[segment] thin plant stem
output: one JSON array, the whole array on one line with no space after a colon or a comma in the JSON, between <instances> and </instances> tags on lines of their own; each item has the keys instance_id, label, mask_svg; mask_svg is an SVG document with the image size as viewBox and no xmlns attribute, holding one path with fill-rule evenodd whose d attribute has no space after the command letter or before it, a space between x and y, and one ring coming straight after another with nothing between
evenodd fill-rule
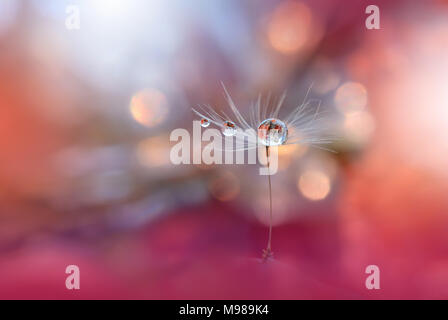
<instances>
[{"instance_id":1,"label":"thin plant stem","mask_svg":"<svg viewBox=\"0 0 448 320\"><path fill-rule=\"evenodd\" d=\"M273 226L272 205L272 189L271 185L270 166L270 152L269 146L266 146L267 167L268 169L268 176L269 198L269 220L270 218L269 225L269 233L267 247L263 252L263 260L265 261L273 257L272 248L272 230Z\"/></svg>"}]
</instances>

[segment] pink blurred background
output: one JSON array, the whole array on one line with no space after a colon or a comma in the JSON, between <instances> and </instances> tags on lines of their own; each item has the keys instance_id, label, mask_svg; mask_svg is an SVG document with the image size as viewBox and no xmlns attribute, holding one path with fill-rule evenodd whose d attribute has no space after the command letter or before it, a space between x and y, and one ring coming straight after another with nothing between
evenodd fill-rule
<instances>
[{"instance_id":1,"label":"pink blurred background","mask_svg":"<svg viewBox=\"0 0 448 320\"><path fill-rule=\"evenodd\" d=\"M0 13L0 299L393 299L448 299L448 79L448 1L295 1L211 1L69 0L1 0ZM207 102L218 109L226 108L220 81L224 82L243 113L259 93L278 95L287 89L286 109L300 104L312 83L310 97L320 99L329 112L339 140L331 146L336 154L298 145L280 149L280 172L273 176L274 213L273 262L262 264L257 261L266 243L268 210L266 178L258 175L257 166L171 165L169 133L176 128L192 129L192 107ZM81 291L68 291L65 286L65 267L74 264L81 268ZM365 268L373 264L381 269L381 290L367 290ZM380 8L381 30L367 30L365 8L372 3ZM76 5L80 10L80 30L66 29L67 5Z\"/></svg>"}]
</instances>

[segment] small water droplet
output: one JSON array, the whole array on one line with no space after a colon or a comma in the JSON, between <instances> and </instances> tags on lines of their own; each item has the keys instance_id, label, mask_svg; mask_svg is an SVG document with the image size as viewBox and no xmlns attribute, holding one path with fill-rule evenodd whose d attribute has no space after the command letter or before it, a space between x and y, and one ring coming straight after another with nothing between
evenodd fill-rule
<instances>
[{"instance_id":1,"label":"small water droplet","mask_svg":"<svg viewBox=\"0 0 448 320\"><path fill-rule=\"evenodd\" d=\"M262 121L258 127L258 136L259 140L263 145L268 146L276 146L284 144L286 142L288 134L288 130L286 124L282 121L278 119L270 118Z\"/></svg>"},{"instance_id":2,"label":"small water droplet","mask_svg":"<svg viewBox=\"0 0 448 320\"><path fill-rule=\"evenodd\" d=\"M230 121L225 121L224 123L224 127L222 131L222 133L226 136L234 136L236 133L236 127L235 123L234 123Z\"/></svg>"},{"instance_id":3,"label":"small water droplet","mask_svg":"<svg viewBox=\"0 0 448 320\"><path fill-rule=\"evenodd\" d=\"M201 121L201 126L205 128L209 127L210 123L208 119L203 118Z\"/></svg>"}]
</instances>

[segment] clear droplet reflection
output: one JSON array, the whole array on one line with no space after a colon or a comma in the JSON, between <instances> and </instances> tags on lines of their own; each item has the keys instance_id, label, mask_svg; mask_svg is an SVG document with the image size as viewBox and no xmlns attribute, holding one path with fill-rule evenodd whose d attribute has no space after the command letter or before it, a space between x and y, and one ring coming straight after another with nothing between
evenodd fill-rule
<instances>
[{"instance_id":1,"label":"clear droplet reflection","mask_svg":"<svg viewBox=\"0 0 448 320\"><path fill-rule=\"evenodd\" d=\"M230 137L230 136L234 136L236 133L236 127L235 123L234 123L230 121L226 121L223 126L224 126L222 131L223 135Z\"/></svg>"},{"instance_id":2,"label":"clear droplet reflection","mask_svg":"<svg viewBox=\"0 0 448 320\"><path fill-rule=\"evenodd\" d=\"M258 130L258 136L261 143L267 146L276 146L284 144L286 142L288 134L288 130L286 124L282 121L278 119L271 118L265 120L259 125Z\"/></svg>"},{"instance_id":3,"label":"clear droplet reflection","mask_svg":"<svg viewBox=\"0 0 448 320\"><path fill-rule=\"evenodd\" d=\"M205 128L209 127L210 123L209 120L208 120L204 118L201 120L201 126Z\"/></svg>"}]
</instances>

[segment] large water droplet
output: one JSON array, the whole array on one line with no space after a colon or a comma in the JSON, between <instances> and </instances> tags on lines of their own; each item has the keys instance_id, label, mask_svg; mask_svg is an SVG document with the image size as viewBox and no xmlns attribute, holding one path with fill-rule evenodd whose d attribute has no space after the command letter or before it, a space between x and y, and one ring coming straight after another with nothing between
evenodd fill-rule
<instances>
[{"instance_id":1,"label":"large water droplet","mask_svg":"<svg viewBox=\"0 0 448 320\"><path fill-rule=\"evenodd\" d=\"M208 119L203 118L201 121L201 126L205 128L209 127L210 123Z\"/></svg>"},{"instance_id":2,"label":"large water droplet","mask_svg":"<svg viewBox=\"0 0 448 320\"><path fill-rule=\"evenodd\" d=\"M225 121L223 125L222 133L226 136L234 136L236 133L236 127L235 123L234 123L230 121Z\"/></svg>"},{"instance_id":3,"label":"large water droplet","mask_svg":"<svg viewBox=\"0 0 448 320\"><path fill-rule=\"evenodd\" d=\"M258 137L260 142L266 146L276 146L284 144L286 142L288 135L288 130L286 124L282 121L278 119L270 118L262 121L258 127Z\"/></svg>"}]
</instances>

